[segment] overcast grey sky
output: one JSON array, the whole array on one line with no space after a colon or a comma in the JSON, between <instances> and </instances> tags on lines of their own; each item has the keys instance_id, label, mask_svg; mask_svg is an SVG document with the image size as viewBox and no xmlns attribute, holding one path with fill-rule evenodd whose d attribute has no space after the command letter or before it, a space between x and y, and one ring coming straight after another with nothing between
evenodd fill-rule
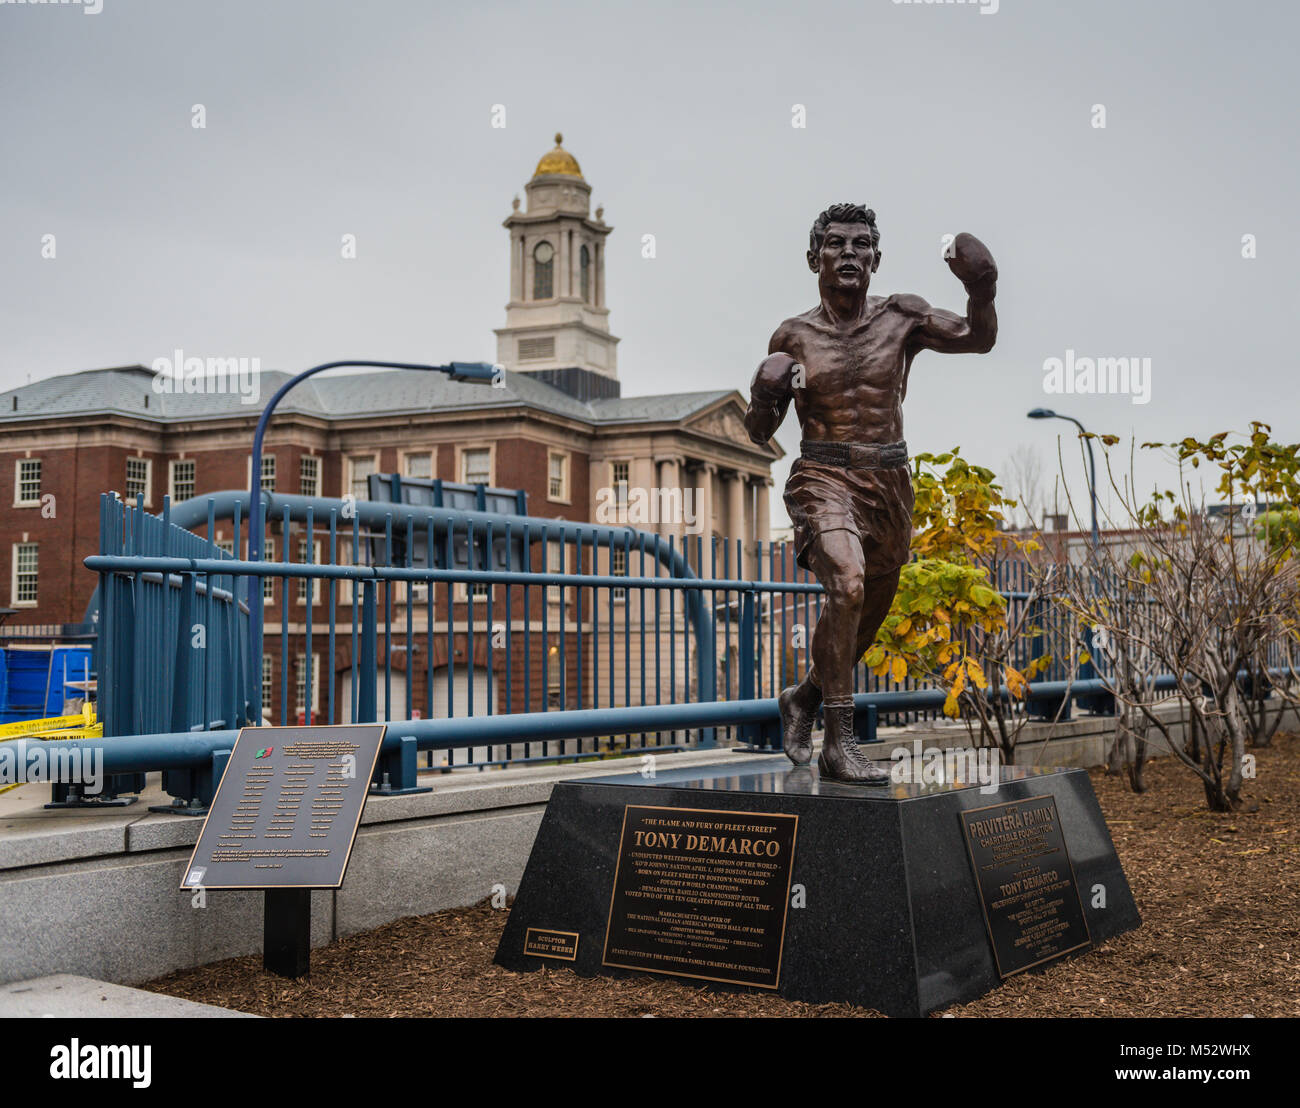
<instances>
[{"instance_id":1,"label":"overcast grey sky","mask_svg":"<svg viewBox=\"0 0 1300 1108\"><path fill-rule=\"evenodd\" d=\"M508 235L499 225L558 128L616 229L608 242L607 295L625 395L746 386L777 322L816 303L816 285L803 260L809 223L829 202L862 201L878 211L884 257L872 291L909 291L961 311L965 296L940 258L942 235L967 229L987 242L999 264L1000 340L991 355L918 357L905 408L911 450L951 448L997 470L1019 443L1035 446L1051 476L1061 424L1026 421L1027 408L1050 405L1101 431L1148 440L1207 434L1266 418L1282 440L1300 440L1294 325L1300 285L1297 275L1296 6L1284 2L1179 0L1002 0L992 15L969 3L505 3L103 0L103 11L0 3L0 329L0 388L86 368L151 361L179 347L192 356L260 356L265 367L292 370L339 357L492 360L507 297ZM1151 398L1044 394L1044 361L1076 356L1151 358ZM777 438L793 454L799 435L792 416ZM357 235L358 259L340 260L342 234ZM640 256L645 233L657 236L657 258ZM205 105L206 129L191 127L192 105ZM56 235L57 258L41 258L45 234ZM1241 257L1245 234L1257 236L1257 258ZM506 128L491 127L494 104L506 106ZM793 105L805 105L806 128L791 127Z\"/></svg>"}]
</instances>

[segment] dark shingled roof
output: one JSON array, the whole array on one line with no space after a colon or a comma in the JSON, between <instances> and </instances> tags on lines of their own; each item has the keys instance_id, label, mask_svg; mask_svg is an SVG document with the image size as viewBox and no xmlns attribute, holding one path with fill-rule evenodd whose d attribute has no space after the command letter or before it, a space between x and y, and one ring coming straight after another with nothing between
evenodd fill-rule
<instances>
[{"instance_id":1,"label":"dark shingled roof","mask_svg":"<svg viewBox=\"0 0 1300 1108\"><path fill-rule=\"evenodd\" d=\"M295 412L331 419L381 414L515 407L536 409L594 424L680 421L732 394L735 390L717 390L657 396L599 399L584 403L526 373L507 372L504 389L450 380L445 374L402 371L322 374L297 385L276 408L278 412ZM246 402L236 390L217 393L157 392L154 373L142 365L92 370L46 378L0 394L0 424L56 416L118 414L161 422L258 415L269 397L292 376L282 371L262 370L256 402Z\"/></svg>"}]
</instances>

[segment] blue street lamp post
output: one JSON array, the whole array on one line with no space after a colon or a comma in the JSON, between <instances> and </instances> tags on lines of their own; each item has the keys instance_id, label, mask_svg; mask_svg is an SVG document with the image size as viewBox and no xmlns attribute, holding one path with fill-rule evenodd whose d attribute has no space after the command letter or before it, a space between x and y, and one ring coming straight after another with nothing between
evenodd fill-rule
<instances>
[{"instance_id":1,"label":"blue street lamp post","mask_svg":"<svg viewBox=\"0 0 1300 1108\"><path fill-rule=\"evenodd\" d=\"M1089 483L1091 514L1091 544L1095 551L1099 543L1099 532L1097 514L1096 479L1095 457L1092 441L1082 423L1075 418L1057 413L1051 409L1035 408L1027 413L1028 418L1035 419L1057 418L1067 420L1075 424L1085 439L1089 457Z\"/></svg>"},{"instance_id":2,"label":"blue street lamp post","mask_svg":"<svg viewBox=\"0 0 1300 1108\"><path fill-rule=\"evenodd\" d=\"M307 378L326 370L344 367L359 367L443 372L455 381L491 384L496 379L497 367L487 363L452 362L445 365L435 365L364 360L343 360L321 364L300 373L281 386L270 399L260 417L254 435L250 477L249 544L248 561L260 561L262 557L264 520L262 511L261 466L264 435L272 415L280 400L294 387ZM250 603L250 666L254 667L254 675L260 673L263 631L260 606ZM255 707L255 720L261 723L261 680L250 681L250 690Z\"/></svg>"},{"instance_id":3,"label":"blue street lamp post","mask_svg":"<svg viewBox=\"0 0 1300 1108\"><path fill-rule=\"evenodd\" d=\"M1078 427L1087 447L1089 459L1089 484L1091 519L1091 545L1094 556L1099 546L1099 531L1097 515L1096 479L1095 456L1092 441L1082 423L1073 417L1067 416L1045 408L1034 408L1026 414L1030 419L1046 419L1055 418L1067 420ZM1080 678L1091 679L1095 674L1095 668L1091 660L1080 666ZM1093 639L1091 626L1085 628L1085 644L1090 657L1093 651Z\"/></svg>"}]
</instances>

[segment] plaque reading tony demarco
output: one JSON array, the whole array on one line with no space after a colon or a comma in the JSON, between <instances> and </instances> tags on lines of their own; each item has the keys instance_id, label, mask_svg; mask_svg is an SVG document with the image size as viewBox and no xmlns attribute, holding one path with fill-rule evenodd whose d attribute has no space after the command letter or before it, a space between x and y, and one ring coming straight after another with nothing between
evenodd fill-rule
<instances>
[{"instance_id":1,"label":"plaque reading tony demarco","mask_svg":"<svg viewBox=\"0 0 1300 1108\"><path fill-rule=\"evenodd\" d=\"M182 888L231 889L284 888L340 888L386 729L382 723L338 726L242 728L182 880Z\"/></svg>"},{"instance_id":2,"label":"plaque reading tony demarco","mask_svg":"<svg viewBox=\"0 0 1300 1108\"><path fill-rule=\"evenodd\" d=\"M1053 796L1041 796L959 813L981 894L981 901L999 975L1004 978L1087 946L1091 941Z\"/></svg>"},{"instance_id":3,"label":"plaque reading tony demarco","mask_svg":"<svg viewBox=\"0 0 1300 1108\"><path fill-rule=\"evenodd\" d=\"M628 805L625 812L603 956L603 965L774 989L778 987L798 816Z\"/></svg>"}]
</instances>

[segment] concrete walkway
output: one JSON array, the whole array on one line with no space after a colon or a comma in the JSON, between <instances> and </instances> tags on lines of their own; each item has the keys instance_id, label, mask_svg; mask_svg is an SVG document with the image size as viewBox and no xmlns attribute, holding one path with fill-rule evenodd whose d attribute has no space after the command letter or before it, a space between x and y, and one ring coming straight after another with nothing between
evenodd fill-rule
<instances>
[{"instance_id":1,"label":"concrete walkway","mask_svg":"<svg viewBox=\"0 0 1300 1108\"><path fill-rule=\"evenodd\" d=\"M0 986L0 1018L261 1018L249 1014L69 974L58 974Z\"/></svg>"}]
</instances>

